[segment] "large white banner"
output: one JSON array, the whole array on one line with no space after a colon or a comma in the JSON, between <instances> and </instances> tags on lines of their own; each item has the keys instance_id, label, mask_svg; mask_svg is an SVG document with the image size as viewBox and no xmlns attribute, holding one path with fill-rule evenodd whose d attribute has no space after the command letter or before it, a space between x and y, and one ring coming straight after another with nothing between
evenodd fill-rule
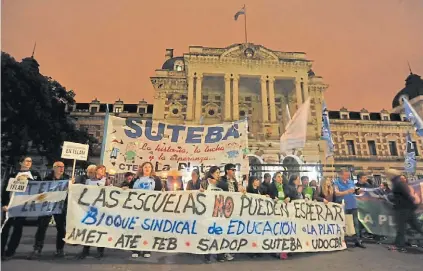
<instances>
[{"instance_id":1,"label":"large white banner","mask_svg":"<svg viewBox=\"0 0 423 271\"><path fill-rule=\"evenodd\" d=\"M234 163L243 173L248 173L248 159L246 155L248 148L247 122L243 121L227 124L190 126L147 120L142 121L130 118L122 118L110 116L107 131L104 159L103 163L109 169L113 169L117 172L135 172L141 164L148 161L153 163L154 170L158 173L172 169L181 170L185 169L190 171L194 168L198 168L201 172L205 172L208 167L214 165L220 166L229 163Z\"/></svg>"},{"instance_id":2,"label":"large white banner","mask_svg":"<svg viewBox=\"0 0 423 271\"><path fill-rule=\"evenodd\" d=\"M206 191L205 193L188 191L163 192L139 190L123 190L119 188L77 185L70 186L65 240L67 243L129 250L191 253L197 254L232 253L297 252L311 252L341 250L345 249L344 236L345 217L343 207L338 204L325 204L316 202L296 201L292 203L277 202L260 195Z\"/></svg>"}]
</instances>

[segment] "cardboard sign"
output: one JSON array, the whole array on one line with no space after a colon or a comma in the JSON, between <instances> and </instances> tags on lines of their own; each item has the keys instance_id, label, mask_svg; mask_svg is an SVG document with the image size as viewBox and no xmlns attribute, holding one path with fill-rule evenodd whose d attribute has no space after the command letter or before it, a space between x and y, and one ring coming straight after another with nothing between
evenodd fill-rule
<instances>
[{"instance_id":1,"label":"cardboard sign","mask_svg":"<svg viewBox=\"0 0 423 271\"><path fill-rule=\"evenodd\" d=\"M17 178L10 178L7 186L6 191L15 192L25 192L28 184L28 178L24 175L19 175L21 176L17 176Z\"/></svg>"},{"instance_id":2,"label":"cardboard sign","mask_svg":"<svg viewBox=\"0 0 423 271\"><path fill-rule=\"evenodd\" d=\"M78 143L70 142L65 141L63 145L61 158L68 159L82 160L86 161L88 157L88 155L89 145L82 144Z\"/></svg>"}]
</instances>

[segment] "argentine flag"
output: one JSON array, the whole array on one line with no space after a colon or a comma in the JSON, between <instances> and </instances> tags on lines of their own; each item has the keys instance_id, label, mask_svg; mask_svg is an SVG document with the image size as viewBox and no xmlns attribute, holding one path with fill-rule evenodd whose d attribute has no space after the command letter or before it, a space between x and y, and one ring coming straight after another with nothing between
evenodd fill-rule
<instances>
[{"instance_id":1,"label":"argentine flag","mask_svg":"<svg viewBox=\"0 0 423 271\"><path fill-rule=\"evenodd\" d=\"M235 21L237 21L239 16L241 15L245 15L246 11L245 13L245 6L237 12L234 16Z\"/></svg>"},{"instance_id":2,"label":"argentine flag","mask_svg":"<svg viewBox=\"0 0 423 271\"><path fill-rule=\"evenodd\" d=\"M9 203L7 217L32 217L45 216L62 213L67 195L69 180L62 180L60 181L29 181L25 192L14 192Z\"/></svg>"}]
</instances>

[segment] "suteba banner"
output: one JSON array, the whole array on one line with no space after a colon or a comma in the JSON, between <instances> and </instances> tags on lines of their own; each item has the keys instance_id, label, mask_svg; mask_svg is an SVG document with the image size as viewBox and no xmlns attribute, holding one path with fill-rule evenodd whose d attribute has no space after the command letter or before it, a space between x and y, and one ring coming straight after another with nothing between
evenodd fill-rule
<instances>
[{"instance_id":1,"label":"suteba banner","mask_svg":"<svg viewBox=\"0 0 423 271\"><path fill-rule=\"evenodd\" d=\"M110 116L108 124L104 158L103 162L106 167L120 173L131 171L135 172L141 164L147 161L152 163L156 172L167 171L171 169L192 171L196 167L202 172L206 171L208 166L232 163L238 166L238 169L247 173L249 169L247 156L248 148L247 121L241 121L234 123L225 124L190 126L189 125L173 124L150 120L142 121L131 118L122 118Z\"/></svg>"},{"instance_id":2,"label":"suteba banner","mask_svg":"<svg viewBox=\"0 0 423 271\"><path fill-rule=\"evenodd\" d=\"M66 243L129 250L195 253L193 254L234 253L303 252L345 250L344 235L345 216L342 206L338 204L325 204L316 202L296 201L291 203L277 202L259 195L224 192L199 192L179 191L165 192L134 190L123 190L119 188L72 185L69 191L69 202L67 216Z\"/></svg>"}]
</instances>

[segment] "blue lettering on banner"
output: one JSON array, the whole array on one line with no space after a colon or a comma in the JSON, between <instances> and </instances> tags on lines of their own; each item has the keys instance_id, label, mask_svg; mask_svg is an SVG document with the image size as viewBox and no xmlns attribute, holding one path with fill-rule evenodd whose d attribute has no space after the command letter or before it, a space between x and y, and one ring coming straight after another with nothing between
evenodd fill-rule
<instances>
[{"instance_id":1,"label":"blue lettering on banner","mask_svg":"<svg viewBox=\"0 0 423 271\"><path fill-rule=\"evenodd\" d=\"M303 232L304 232L310 235L337 235L341 234L341 227L337 224L333 224L330 223L326 224L319 224L315 226L316 225L307 225L303 227Z\"/></svg>"},{"instance_id":2,"label":"blue lettering on banner","mask_svg":"<svg viewBox=\"0 0 423 271\"><path fill-rule=\"evenodd\" d=\"M142 229L149 231L154 231L166 233L172 233L192 235L196 235L197 233L196 226L198 221L194 220L193 221L181 220L159 219L152 219L146 218L141 224Z\"/></svg>"},{"instance_id":3,"label":"blue lettering on banner","mask_svg":"<svg viewBox=\"0 0 423 271\"><path fill-rule=\"evenodd\" d=\"M112 227L116 228L129 229L133 230L135 224L137 224L139 217L123 217L120 215L108 215L104 213L99 214L98 208L94 207L95 206L90 206L88 211L80 222L86 225L92 225L99 226L102 224L106 226Z\"/></svg>"},{"instance_id":4,"label":"blue lettering on banner","mask_svg":"<svg viewBox=\"0 0 423 271\"><path fill-rule=\"evenodd\" d=\"M283 235L295 235L297 231L297 226L295 222L283 221L278 222L262 221L252 221L230 220L227 231L227 235L240 235L244 234L253 235L272 235L276 236Z\"/></svg>"},{"instance_id":5,"label":"blue lettering on banner","mask_svg":"<svg viewBox=\"0 0 423 271\"><path fill-rule=\"evenodd\" d=\"M158 142L163 139L165 134L171 134L170 141L176 144L184 133L186 133L186 137L183 143L190 144L195 144L204 143L209 144L227 140L232 138L236 139L240 137L238 129L240 124L235 123L226 130L221 126L211 126L207 127L199 126L190 126L172 125L158 122L157 127L157 131L153 131L153 122L150 120L142 121L132 118L127 118L125 123L127 127L123 128L127 137L135 139L141 137L143 134L143 127L144 129L144 136L149 140ZM204 142L202 142L203 135L205 132Z\"/></svg>"}]
</instances>

